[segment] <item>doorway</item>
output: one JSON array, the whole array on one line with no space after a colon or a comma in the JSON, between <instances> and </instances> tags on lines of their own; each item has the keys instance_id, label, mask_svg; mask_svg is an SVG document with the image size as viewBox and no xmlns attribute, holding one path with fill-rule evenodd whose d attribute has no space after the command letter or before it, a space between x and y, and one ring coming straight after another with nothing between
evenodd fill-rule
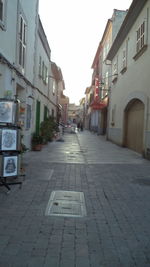
<instances>
[{"instance_id":1,"label":"doorway","mask_svg":"<svg viewBox=\"0 0 150 267\"><path fill-rule=\"evenodd\" d=\"M128 104L125 110L125 136L124 141L125 146L141 154L142 154L143 150L143 143L144 125L144 106L143 102L137 99L134 99Z\"/></svg>"}]
</instances>

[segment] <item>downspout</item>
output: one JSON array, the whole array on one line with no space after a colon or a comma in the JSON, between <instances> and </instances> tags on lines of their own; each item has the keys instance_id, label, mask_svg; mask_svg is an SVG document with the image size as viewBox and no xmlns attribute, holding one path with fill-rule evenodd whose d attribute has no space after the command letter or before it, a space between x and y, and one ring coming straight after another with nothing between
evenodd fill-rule
<instances>
[{"instance_id":1,"label":"downspout","mask_svg":"<svg viewBox=\"0 0 150 267\"><path fill-rule=\"evenodd\" d=\"M35 24L35 32L34 49L34 56L33 73L33 86L35 87L36 76L36 72L37 56L37 47L38 31L38 25L39 21L38 16L39 0L37 0L36 3L36 7ZM33 88L32 91L33 100L32 107L32 130L34 130L33 127L35 128L36 122L35 117L36 119L36 106L35 91Z\"/></svg>"}]
</instances>

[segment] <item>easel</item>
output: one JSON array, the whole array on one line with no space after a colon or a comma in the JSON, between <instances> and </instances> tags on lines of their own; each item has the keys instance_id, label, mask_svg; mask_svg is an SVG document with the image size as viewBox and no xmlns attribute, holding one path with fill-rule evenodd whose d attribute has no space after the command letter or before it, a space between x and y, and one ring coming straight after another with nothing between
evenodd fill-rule
<instances>
[{"instance_id":1,"label":"easel","mask_svg":"<svg viewBox=\"0 0 150 267\"><path fill-rule=\"evenodd\" d=\"M19 184L21 189L22 183L23 182L8 182L6 181L6 177L0 177L0 184L1 182L0 186L4 186L5 187L10 191L12 189L8 186L10 185L14 185ZM16 178L14 177L13 177L14 179ZM11 178L10 176L9 178Z\"/></svg>"},{"instance_id":2,"label":"easel","mask_svg":"<svg viewBox=\"0 0 150 267\"><path fill-rule=\"evenodd\" d=\"M25 177L25 174L18 173L16 176L10 176L6 177L4 176L0 176L0 186L4 186L9 192L11 190L10 185L20 185L19 187L21 190L22 186L22 183L24 182L20 181L15 181L17 179L20 177ZM18 171L21 172L21 168L19 164ZM0 154L2 155L1 152ZM9 181L12 180L13 180L13 181Z\"/></svg>"},{"instance_id":3,"label":"easel","mask_svg":"<svg viewBox=\"0 0 150 267\"><path fill-rule=\"evenodd\" d=\"M19 158L21 154L21 142L20 131L21 129L19 125L18 127L17 121L18 123L19 102L16 96L15 100L0 99L0 105L6 106L10 105L11 109L10 116L5 122L5 117L3 117L4 112L0 112L0 130L1 135L0 154L0 186L3 186L8 190L7 193L11 191L10 185L20 185L20 189L22 186L22 181L8 181L13 179L14 180L21 176L25 176L25 174L21 174L20 172L21 172L20 162ZM9 136L10 138L12 133L13 142L10 142L9 138ZM2 137L5 136L4 139L5 141L3 145L2 143ZM8 136L8 141L7 138L7 134ZM6 136L6 141L5 139Z\"/></svg>"}]
</instances>

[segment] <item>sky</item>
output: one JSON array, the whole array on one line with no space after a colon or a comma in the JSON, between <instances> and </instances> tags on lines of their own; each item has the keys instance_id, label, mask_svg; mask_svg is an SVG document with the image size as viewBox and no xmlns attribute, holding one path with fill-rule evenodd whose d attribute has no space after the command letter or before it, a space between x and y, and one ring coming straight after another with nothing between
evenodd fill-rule
<instances>
[{"instance_id":1,"label":"sky","mask_svg":"<svg viewBox=\"0 0 150 267\"><path fill-rule=\"evenodd\" d=\"M86 88L91 85L92 73L91 67L100 41L104 32L108 19L112 17L113 11L114 9L125 10L129 8L133 0L127 0L123 1L119 0L47 0L39 0L39 13L45 33L47 37L51 51L51 60L57 64L57 66L61 68L65 85L65 89L64 94L69 97L71 103L79 104L79 100L84 97Z\"/></svg>"}]
</instances>

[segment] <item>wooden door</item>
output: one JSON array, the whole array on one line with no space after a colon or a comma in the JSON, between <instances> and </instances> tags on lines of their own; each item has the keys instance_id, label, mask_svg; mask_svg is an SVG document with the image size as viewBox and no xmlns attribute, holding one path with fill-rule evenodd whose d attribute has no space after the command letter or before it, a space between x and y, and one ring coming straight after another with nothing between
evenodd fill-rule
<instances>
[{"instance_id":1,"label":"wooden door","mask_svg":"<svg viewBox=\"0 0 150 267\"><path fill-rule=\"evenodd\" d=\"M141 101L137 100L135 100L126 111L126 138L125 136L126 142L126 147L127 147L139 153L142 153L143 149L143 141L144 123L144 105Z\"/></svg>"}]
</instances>

